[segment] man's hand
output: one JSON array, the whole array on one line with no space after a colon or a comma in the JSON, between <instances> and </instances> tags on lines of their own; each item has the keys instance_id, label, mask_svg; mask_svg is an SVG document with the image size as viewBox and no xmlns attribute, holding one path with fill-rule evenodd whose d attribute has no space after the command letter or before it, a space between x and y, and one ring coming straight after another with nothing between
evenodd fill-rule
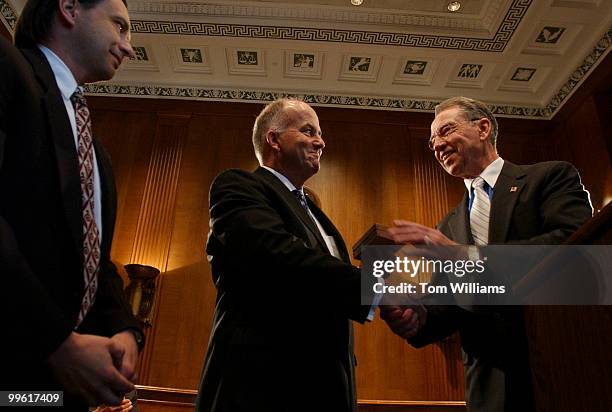
<instances>
[{"instance_id":1,"label":"man's hand","mask_svg":"<svg viewBox=\"0 0 612 412\"><path fill-rule=\"evenodd\" d=\"M397 244L408 244L419 245L423 244L428 245L443 245L441 246L457 245L457 243L451 240L438 230L427 227L414 222L411 222L403 220L394 220L394 226L387 229L393 241Z\"/></svg>"},{"instance_id":2,"label":"man's hand","mask_svg":"<svg viewBox=\"0 0 612 412\"><path fill-rule=\"evenodd\" d=\"M46 360L50 366L56 378L68 392L79 396L85 399L89 405L119 405L125 394L135 389L133 383L120 373L116 366L118 360L122 360L126 354L126 348L115 340L93 335L84 335L73 332L68 337Z\"/></svg>"},{"instance_id":3,"label":"man's hand","mask_svg":"<svg viewBox=\"0 0 612 412\"><path fill-rule=\"evenodd\" d=\"M116 334L111 338L117 345L123 349L123 356L119 358L113 358L115 366L123 376L132 382L135 383L137 379L136 369L136 365L138 358L138 347L134 336L130 331L126 330Z\"/></svg>"},{"instance_id":4,"label":"man's hand","mask_svg":"<svg viewBox=\"0 0 612 412\"><path fill-rule=\"evenodd\" d=\"M129 399L125 398L123 400L119 406L110 406L102 405L95 409L94 412L127 412L133 409L133 407L132 403Z\"/></svg>"},{"instance_id":5,"label":"man's hand","mask_svg":"<svg viewBox=\"0 0 612 412\"><path fill-rule=\"evenodd\" d=\"M427 311L422 305L415 305L411 306L380 306L380 316L388 325L393 332L404 339L408 339L414 336L425 323Z\"/></svg>"}]
</instances>

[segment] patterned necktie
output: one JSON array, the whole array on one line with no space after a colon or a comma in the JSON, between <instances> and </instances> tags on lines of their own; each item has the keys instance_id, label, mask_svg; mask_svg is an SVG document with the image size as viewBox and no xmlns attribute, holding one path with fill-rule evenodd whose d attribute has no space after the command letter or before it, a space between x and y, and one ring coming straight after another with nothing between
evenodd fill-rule
<instances>
[{"instance_id":1,"label":"patterned necktie","mask_svg":"<svg viewBox=\"0 0 612 412\"><path fill-rule=\"evenodd\" d=\"M78 148L78 158L82 203L83 241L83 252L84 264L83 268L84 282L84 294L75 329L81 324L95 300L97 288L100 257L100 244L99 231L94 218L94 179L93 174L94 168L93 145L90 114L84 97L79 87L70 98L75 110Z\"/></svg>"},{"instance_id":2,"label":"patterned necktie","mask_svg":"<svg viewBox=\"0 0 612 412\"><path fill-rule=\"evenodd\" d=\"M489 227L490 211L490 201L488 193L485 189L485 185L489 187L482 177L479 176L472 181L472 189L474 194L473 201L470 213L470 225L473 238L476 245L486 245L488 242Z\"/></svg>"},{"instance_id":3,"label":"patterned necktie","mask_svg":"<svg viewBox=\"0 0 612 412\"><path fill-rule=\"evenodd\" d=\"M310 216L309 211L309 209L305 196L301 190L297 189L296 189L292 191L292 192L299 201L303 208L305 209L309 216Z\"/></svg>"}]
</instances>

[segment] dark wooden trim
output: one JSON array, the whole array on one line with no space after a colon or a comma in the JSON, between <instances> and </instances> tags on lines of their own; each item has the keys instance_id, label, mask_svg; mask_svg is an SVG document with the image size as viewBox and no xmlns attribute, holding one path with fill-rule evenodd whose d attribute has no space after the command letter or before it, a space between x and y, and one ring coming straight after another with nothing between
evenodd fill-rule
<instances>
[{"instance_id":1,"label":"dark wooden trim","mask_svg":"<svg viewBox=\"0 0 612 412\"><path fill-rule=\"evenodd\" d=\"M566 244L587 244L611 244L608 242L612 241L612 232L609 227L612 227L612 203L608 203L599 213L595 214L592 219L579 228L566 242Z\"/></svg>"},{"instance_id":2,"label":"dark wooden trim","mask_svg":"<svg viewBox=\"0 0 612 412\"><path fill-rule=\"evenodd\" d=\"M374 406L397 407L401 406L405 407L420 408L440 407L459 408L466 408L466 401L401 401L379 400L359 400L358 402L359 406Z\"/></svg>"},{"instance_id":3,"label":"dark wooden trim","mask_svg":"<svg viewBox=\"0 0 612 412\"><path fill-rule=\"evenodd\" d=\"M466 403L462 401L404 401L382 400L359 400L358 403L360 412L379 412L388 411L403 412L416 411L439 412L454 412L465 411ZM170 388L146 386L137 385L138 401L144 403L151 403L180 406L194 406L197 394L196 390Z\"/></svg>"},{"instance_id":4,"label":"dark wooden trim","mask_svg":"<svg viewBox=\"0 0 612 412\"><path fill-rule=\"evenodd\" d=\"M178 404L184 404L195 405L195 400L198 392L194 390L159 387L137 385L138 400Z\"/></svg>"},{"instance_id":5,"label":"dark wooden trim","mask_svg":"<svg viewBox=\"0 0 612 412\"><path fill-rule=\"evenodd\" d=\"M13 39L11 32L8 30L4 23L0 22L0 35L8 40L12 43Z\"/></svg>"}]
</instances>

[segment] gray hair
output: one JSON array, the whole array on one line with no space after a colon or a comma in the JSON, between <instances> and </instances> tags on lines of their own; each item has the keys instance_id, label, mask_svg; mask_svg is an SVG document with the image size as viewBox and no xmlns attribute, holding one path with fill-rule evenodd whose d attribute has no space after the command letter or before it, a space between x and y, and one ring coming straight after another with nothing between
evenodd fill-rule
<instances>
[{"instance_id":1,"label":"gray hair","mask_svg":"<svg viewBox=\"0 0 612 412\"><path fill-rule=\"evenodd\" d=\"M267 132L272 128L278 128L286 122L285 109L289 102L294 101L296 99L280 98L266 105L257 117L253 128L252 139L255 154L261 165L263 161L263 151L265 144Z\"/></svg>"},{"instance_id":2,"label":"gray hair","mask_svg":"<svg viewBox=\"0 0 612 412\"><path fill-rule=\"evenodd\" d=\"M461 109L467 120L475 120L483 118L487 118L491 123L491 131L490 140L493 146L496 147L498 132L498 123L488 106L484 102L469 98L461 96L450 98L442 102L435 107L435 113L436 117L442 111L455 107L459 107Z\"/></svg>"}]
</instances>

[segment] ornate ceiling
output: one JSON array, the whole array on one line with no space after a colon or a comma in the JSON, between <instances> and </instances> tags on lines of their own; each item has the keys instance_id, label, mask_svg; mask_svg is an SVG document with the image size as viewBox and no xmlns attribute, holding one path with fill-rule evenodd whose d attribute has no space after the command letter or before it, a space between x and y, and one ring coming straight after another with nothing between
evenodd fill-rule
<instances>
[{"instance_id":1,"label":"ornate ceiling","mask_svg":"<svg viewBox=\"0 0 612 412\"><path fill-rule=\"evenodd\" d=\"M612 0L463 0L458 12L447 11L448 0L365 0L360 7L352 6L349 0L227 1L128 0L133 29L133 44L138 58L125 63L113 81L91 85L87 89L92 94L203 100L263 102L284 95L296 95L314 104L369 109L430 111L436 103L450 96L464 95L481 99L492 105L497 115L550 119L573 92L612 48ZM25 0L0 0L0 18L11 31Z\"/></svg>"}]
</instances>

